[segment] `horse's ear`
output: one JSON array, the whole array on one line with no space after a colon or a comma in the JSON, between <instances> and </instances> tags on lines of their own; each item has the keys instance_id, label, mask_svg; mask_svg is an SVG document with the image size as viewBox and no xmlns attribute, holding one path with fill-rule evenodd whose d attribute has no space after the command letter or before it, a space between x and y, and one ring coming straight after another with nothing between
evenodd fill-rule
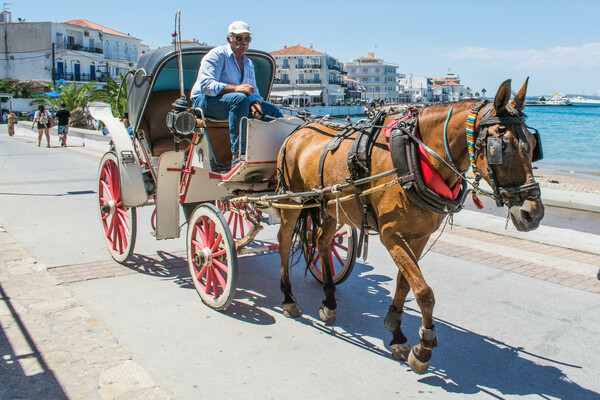
<instances>
[{"instance_id":1,"label":"horse's ear","mask_svg":"<svg viewBox=\"0 0 600 400\"><path fill-rule=\"evenodd\" d=\"M524 84L520 90L514 98L510 103L510 105L514 107L516 109L522 111L525 107L525 101L529 77L528 76Z\"/></svg>"},{"instance_id":2,"label":"horse's ear","mask_svg":"<svg viewBox=\"0 0 600 400\"><path fill-rule=\"evenodd\" d=\"M511 93L511 81L512 80L508 79L501 84L494 99L494 106L497 115L502 114L505 110L505 108L508 103L510 99Z\"/></svg>"}]
</instances>

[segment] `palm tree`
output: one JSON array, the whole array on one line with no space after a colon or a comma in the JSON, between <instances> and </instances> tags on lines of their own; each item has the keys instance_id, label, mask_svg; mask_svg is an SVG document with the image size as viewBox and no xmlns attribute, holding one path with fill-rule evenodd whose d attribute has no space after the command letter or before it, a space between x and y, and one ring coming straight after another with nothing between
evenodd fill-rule
<instances>
[{"instance_id":1,"label":"palm tree","mask_svg":"<svg viewBox=\"0 0 600 400\"><path fill-rule=\"evenodd\" d=\"M485 93L488 91L484 88L481 90L482 96L483 97L485 97Z\"/></svg>"},{"instance_id":2,"label":"palm tree","mask_svg":"<svg viewBox=\"0 0 600 400\"><path fill-rule=\"evenodd\" d=\"M110 104L114 115L117 116L122 116L127 110L127 94L125 76L120 74L118 82L111 78L106 76L102 79L105 83L102 88L95 91L93 100L104 101ZM117 97L118 99L118 105L117 102Z\"/></svg>"},{"instance_id":3,"label":"palm tree","mask_svg":"<svg viewBox=\"0 0 600 400\"><path fill-rule=\"evenodd\" d=\"M73 110L79 107L83 107L93 98L93 94L96 90L96 86L94 82L89 82L80 86L75 81L70 84L62 83L58 86L49 83L49 86L53 92L58 94L58 97L47 94L39 96L32 100L29 104L32 105L36 105L43 104L53 108L58 109L63 102L68 110Z\"/></svg>"},{"instance_id":4,"label":"palm tree","mask_svg":"<svg viewBox=\"0 0 600 400\"><path fill-rule=\"evenodd\" d=\"M48 86L59 96L46 94L37 97L28 104L35 105L43 104L58 110L61 104L65 104L67 110L71 111L71 126L85 128L87 127L87 120L84 114L83 109L89 101L96 100L96 86L94 82L89 82L83 85L78 85L75 80L70 84L62 83L58 86L51 84Z\"/></svg>"}]
</instances>

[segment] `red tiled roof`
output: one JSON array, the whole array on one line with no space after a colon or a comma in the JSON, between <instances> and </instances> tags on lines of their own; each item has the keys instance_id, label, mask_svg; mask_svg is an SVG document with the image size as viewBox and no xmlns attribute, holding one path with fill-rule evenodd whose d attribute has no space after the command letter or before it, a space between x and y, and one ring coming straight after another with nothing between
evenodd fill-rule
<instances>
[{"instance_id":1,"label":"red tiled roof","mask_svg":"<svg viewBox=\"0 0 600 400\"><path fill-rule=\"evenodd\" d=\"M99 30L105 33L120 36L141 40L130 35L122 33L112 29L103 26L84 19L75 19L73 20L65 21L64 23L81 27Z\"/></svg>"},{"instance_id":2,"label":"red tiled roof","mask_svg":"<svg viewBox=\"0 0 600 400\"><path fill-rule=\"evenodd\" d=\"M297 45L274 51L269 54L274 55L324 55L325 53L320 52L310 48L301 45Z\"/></svg>"}]
</instances>

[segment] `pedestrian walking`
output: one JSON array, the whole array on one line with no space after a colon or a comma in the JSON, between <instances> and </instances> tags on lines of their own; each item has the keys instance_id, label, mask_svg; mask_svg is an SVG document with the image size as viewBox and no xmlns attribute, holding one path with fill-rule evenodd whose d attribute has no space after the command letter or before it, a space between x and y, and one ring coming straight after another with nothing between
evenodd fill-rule
<instances>
[{"instance_id":1,"label":"pedestrian walking","mask_svg":"<svg viewBox=\"0 0 600 400\"><path fill-rule=\"evenodd\" d=\"M70 116L70 111L66 110L66 106L63 102L60 106L60 110L56 112L56 117L58 121L58 135L61 142L61 147L67 147L67 137L69 124L71 115Z\"/></svg>"},{"instance_id":2,"label":"pedestrian walking","mask_svg":"<svg viewBox=\"0 0 600 400\"><path fill-rule=\"evenodd\" d=\"M16 115L14 114L13 110L9 110L7 117L8 128L8 132L9 136L14 136L14 125L18 124L18 120Z\"/></svg>"},{"instance_id":3,"label":"pedestrian walking","mask_svg":"<svg viewBox=\"0 0 600 400\"><path fill-rule=\"evenodd\" d=\"M34 119L32 125L32 130L36 124L37 121L38 137L38 147L41 147L42 135L45 134L47 141L47 147L51 148L50 141L49 129L51 125L52 117L49 111L45 109L44 105L39 105L38 110L34 115Z\"/></svg>"}]
</instances>

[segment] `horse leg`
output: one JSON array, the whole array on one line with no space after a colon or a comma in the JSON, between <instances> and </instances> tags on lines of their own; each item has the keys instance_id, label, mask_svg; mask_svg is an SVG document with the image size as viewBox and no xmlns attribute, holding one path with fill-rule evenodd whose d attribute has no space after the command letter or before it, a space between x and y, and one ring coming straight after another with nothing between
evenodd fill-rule
<instances>
[{"instance_id":1,"label":"horse leg","mask_svg":"<svg viewBox=\"0 0 600 400\"><path fill-rule=\"evenodd\" d=\"M281 261L281 276L280 289L284 295L283 308L283 315L289 318L296 318L302 315L295 298L292 292L292 288L289 273L289 261L292 244L293 233L295 224L299 215L299 211L293 210L282 210L281 215L281 221L280 229L278 234L279 250Z\"/></svg>"},{"instance_id":2,"label":"horse leg","mask_svg":"<svg viewBox=\"0 0 600 400\"><path fill-rule=\"evenodd\" d=\"M401 328L401 324L403 316L403 305L410 289L410 286L401 271L398 271L397 278L397 285L393 301L389 308L384 322L386 329L390 331L393 337L390 343L390 348L395 359L402 361L407 361L411 348L409 343Z\"/></svg>"},{"instance_id":3,"label":"horse leg","mask_svg":"<svg viewBox=\"0 0 600 400\"><path fill-rule=\"evenodd\" d=\"M413 291L422 314L422 325L419 331L420 343L412 348L409 354L408 361L411 368L416 374L422 374L427 371L433 348L437 346L437 338L434 329L432 314L435 303L435 299L433 291L427 284L419 268L415 254L407 242L395 232L391 234L382 234L381 239L384 244Z\"/></svg>"},{"instance_id":4,"label":"horse leg","mask_svg":"<svg viewBox=\"0 0 600 400\"><path fill-rule=\"evenodd\" d=\"M335 298L335 286L332 275L332 267L330 261L330 249L336 230L337 221L332 219L323 222L317 232L317 246L322 268L323 286L326 298L322 303L319 309L319 313L320 319L328 325L334 324L336 317L336 312L337 304Z\"/></svg>"}]
</instances>

